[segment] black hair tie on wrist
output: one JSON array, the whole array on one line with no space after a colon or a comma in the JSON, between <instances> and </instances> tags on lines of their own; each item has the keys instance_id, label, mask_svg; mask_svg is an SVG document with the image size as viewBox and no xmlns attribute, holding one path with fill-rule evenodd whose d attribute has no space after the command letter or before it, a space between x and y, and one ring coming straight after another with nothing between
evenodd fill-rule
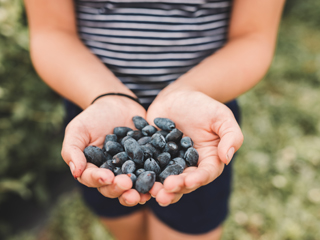
<instances>
[{"instance_id":1,"label":"black hair tie on wrist","mask_svg":"<svg viewBox=\"0 0 320 240\"><path fill-rule=\"evenodd\" d=\"M102 97L107 96L113 95L126 97L136 102L142 106L142 105L138 98L135 98L129 95L121 93L105 93L107 94L102 94L97 97L93 100L91 104L92 104L97 100Z\"/></svg>"}]
</instances>

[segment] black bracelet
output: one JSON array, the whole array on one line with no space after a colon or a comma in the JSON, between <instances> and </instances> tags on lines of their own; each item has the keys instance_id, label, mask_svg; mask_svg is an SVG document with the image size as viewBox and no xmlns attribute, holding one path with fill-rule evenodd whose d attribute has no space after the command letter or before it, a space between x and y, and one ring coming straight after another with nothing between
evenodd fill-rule
<instances>
[{"instance_id":1,"label":"black bracelet","mask_svg":"<svg viewBox=\"0 0 320 240\"><path fill-rule=\"evenodd\" d=\"M93 100L91 104L92 104L97 100L102 97L107 96L113 95L126 97L131 99L132 100L136 102L142 106L142 105L138 98L135 98L129 95L121 93L105 93L107 94L102 94L97 97Z\"/></svg>"}]
</instances>

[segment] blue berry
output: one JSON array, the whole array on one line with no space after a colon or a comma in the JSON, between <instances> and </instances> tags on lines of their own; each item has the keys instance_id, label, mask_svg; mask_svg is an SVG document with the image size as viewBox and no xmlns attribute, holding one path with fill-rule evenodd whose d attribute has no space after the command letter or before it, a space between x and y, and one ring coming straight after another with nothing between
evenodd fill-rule
<instances>
[{"instance_id":1,"label":"blue berry","mask_svg":"<svg viewBox=\"0 0 320 240\"><path fill-rule=\"evenodd\" d=\"M113 156L112 163L117 166L121 166L124 162L128 160L128 156L126 152L120 152L118 153Z\"/></svg>"},{"instance_id":2,"label":"blue berry","mask_svg":"<svg viewBox=\"0 0 320 240\"><path fill-rule=\"evenodd\" d=\"M159 133L163 136L166 137L167 136L169 132L162 130L160 130L155 133Z\"/></svg>"},{"instance_id":3,"label":"blue berry","mask_svg":"<svg viewBox=\"0 0 320 240\"><path fill-rule=\"evenodd\" d=\"M159 178L162 183L163 183L166 178L171 175L178 175L182 173L183 172L183 168L180 165L176 164L172 164L167 167L160 173Z\"/></svg>"},{"instance_id":4,"label":"blue berry","mask_svg":"<svg viewBox=\"0 0 320 240\"><path fill-rule=\"evenodd\" d=\"M99 167L105 162L108 160L104 153L103 154L103 150L98 147L94 146L89 146L85 148L83 152L87 160L87 162L93 163L95 165Z\"/></svg>"},{"instance_id":5,"label":"blue berry","mask_svg":"<svg viewBox=\"0 0 320 240\"><path fill-rule=\"evenodd\" d=\"M126 136L127 134L127 132L132 131L132 129L128 127L117 127L115 128L114 128L113 132L116 136L117 135L118 138L122 138Z\"/></svg>"},{"instance_id":6,"label":"blue berry","mask_svg":"<svg viewBox=\"0 0 320 240\"><path fill-rule=\"evenodd\" d=\"M149 136L145 136L141 138L138 140L138 142L140 145L144 145L150 142L151 141L151 137Z\"/></svg>"},{"instance_id":7,"label":"blue berry","mask_svg":"<svg viewBox=\"0 0 320 240\"><path fill-rule=\"evenodd\" d=\"M171 159L171 155L167 152L165 152L160 154L159 154L157 158L156 159L158 160L159 166L163 169L167 166Z\"/></svg>"},{"instance_id":8,"label":"blue berry","mask_svg":"<svg viewBox=\"0 0 320 240\"><path fill-rule=\"evenodd\" d=\"M174 129L169 133L166 135L166 141L168 142L172 141L170 142L174 142L179 143L182 137L183 133L179 130L175 128L176 129Z\"/></svg>"},{"instance_id":9,"label":"blue berry","mask_svg":"<svg viewBox=\"0 0 320 240\"><path fill-rule=\"evenodd\" d=\"M161 169L157 162L152 158L148 158L145 162L144 165L144 169L147 171L152 171L156 173L156 175L159 175L161 171Z\"/></svg>"},{"instance_id":10,"label":"blue berry","mask_svg":"<svg viewBox=\"0 0 320 240\"><path fill-rule=\"evenodd\" d=\"M152 136L153 134L157 132L157 130L154 126L150 125L145 126L142 130L142 134L145 136Z\"/></svg>"},{"instance_id":11,"label":"blue berry","mask_svg":"<svg viewBox=\"0 0 320 240\"><path fill-rule=\"evenodd\" d=\"M133 185L132 185L133 187L136 181L137 177L134 173L129 173L128 172L127 177L128 175L131 180Z\"/></svg>"},{"instance_id":12,"label":"blue berry","mask_svg":"<svg viewBox=\"0 0 320 240\"><path fill-rule=\"evenodd\" d=\"M184 158L186 150L184 149L180 149L178 154L177 157Z\"/></svg>"},{"instance_id":13,"label":"blue berry","mask_svg":"<svg viewBox=\"0 0 320 240\"><path fill-rule=\"evenodd\" d=\"M114 134L110 134L106 135L105 139L104 144L109 141L117 142L117 136Z\"/></svg>"},{"instance_id":14,"label":"blue berry","mask_svg":"<svg viewBox=\"0 0 320 240\"><path fill-rule=\"evenodd\" d=\"M150 143L156 148L163 149L165 147L166 143L165 139L161 134L157 133L153 134L151 138L151 142Z\"/></svg>"},{"instance_id":15,"label":"blue berry","mask_svg":"<svg viewBox=\"0 0 320 240\"><path fill-rule=\"evenodd\" d=\"M122 174L122 171L120 167L115 167L113 171L115 176Z\"/></svg>"},{"instance_id":16,"label":"blue berry","mask_svg":"<svg viewBox=\"0 0 320 240\"><path fill-rule=\"evenodd\" d=\"M109 169L109 170L113 171L115 167L112 162L112 160L107 160L107 161L103 163L100 167L101 168Z\"/></svg>"},{"instance_id":17,"label":"blue berry","mask_svg":"<svg viewBox=\"0 0 320 240\"><path fill-rule=\"evenodd\" d=\"M127 136L123 137L120 141L121 145L124 146L124 142L128 139L133 137Z\"/></svg>"},{"instance_id":18,"label":"blue berry","mask_svg":"<svg viewBox=\"0 0 320 240\"><path fill-rule=\"evenodd\" d=\"M174 129L175 127L175 123L171 120L167 118L155 118L154 121L155 125L162 130L166 131L170 131Z\"/></svg>"},{"instance_id":19,"label":"blue berry","mask_svg":"<svg viewBox=\"0 0 320 240\"><path fill-rule=\"evenodd\" d=\"M189 166L197 166L198 161L199 157L199 155L196 149L192 147L191 147L189 148L188 148L185 154L184 158Z\"/></svg>"},{"instance_id":20,"label":"blue berry","mask_svg":"<svg viewBox=\"0 0 320 240\"><path fill-rule=\"evenodd\" d=\"M111 141L109 141L104 145L104 149L105 149L107 153L111 154L112 156L120 152L124 151L124 150L120 143Z\"/></svg>"},{"instance_id":21,"label":"blue berry","mask_svg":"<svg viewBox=\"0 0 320 240\"><path fill-rule=\"evenodd\" d=\"M147 121L143 118L140 116L134 116L132 119L134 124L137 129L142 130L145 126L149 125Z\"/></svg>"},{"instance_id":22,"label":"blue berry","mask_svg":"<svg viewBox=\"0 0 320 240\"><path fill-rule=\"evenodd\" d=\"M135 140L139 140L143 135L141 131L137 130L132 130L134 131L129 131L127 134L127 136L129 136L135 139Z\"/></svg>"},{"instance_id":23,"label":"blue berry","mask_svg":"<svg viewBox=\"0 0 320 240\"><path fill-rule=\"evenodd\" d=\"M156 149L149 143L148 143L144 145L141 145L141 149L143 150L144 154L144 159L150 158L154 156L153 155L156 153Z\"/></svg>"},{"instance_id":24,"label":"blue berry","mask_svg":"<svg viewBox=\"0 0 320 240\"><path fill-rule=\"evenodd\" d=\"M189 137L183 137L180 142L180 145L184 148L186 149L190 147L193 147L193 142L191 138Z\"/></svg>"},{"instance_id":25,"label":"blue berry","mask_svg":"<svg viewBox=\"0 0 320 240\"><path fill-rule=\"evenodd\" d=\"M131 160L127 160L127 161L123 163L122 168L121 166L122 173L126 174L129 173L133 173L136 169L136 167L135 163Z\"/></svg>"},{"instance_id":26,"label":"blue berry","mask_svg":"<svg viewBox=\"0 0 320 240\"><path fill-rule=\"evenodd\" d=\"M179 146L174 142L168 142L163 150L163 152L167 152L170 153L171 156L174 157L177 155L178 155L179 151Z\"/></svg>"},{"instance_id":27,"label":"blue berry","mask_svg":"<svg viewBox=\"0 0 320 240\"><path fill-rule=\"evenodd\" d=\"M135 189L140 193L148 193L153 186L156 179L156 174L152 171L146 171L142 173L138 176L138 177L135 184Z\"/></svg>"},{"instance_id":28,"label":"blue berry","mask_svg":"<svg viewBox=\"0 0 320 240\"><path fill-rule=\"evenodd\" d=\"M140 166L143 165L144 155L144 153L141 147L135 139L131 138L124 142L124 147L126 152L130 159L134 161L136 164Z\"/></svg>"},{"instance_id":29,"label":"blue berry","mask_svg":"<svg viewBox=\"0 0 320 240\"><path fill-rule=\"evenodd\" d=\"M182 158L179 157L175 158L172 160L174 163L174 164L178 164L179 165L184 169L188 166L186 166L186 161Z\"/></svg>"},{"instance_id":30,"label":"blue berry","mask_svg":"<svg viewBox=\"0 0 320 240\"><path fill-rule=\"evenodd\" d=\"M147 171L143 168L139 168L141 169L137 169L135 173L136 176L138 177L141 173Z\"/></svg>"}]
</instances>

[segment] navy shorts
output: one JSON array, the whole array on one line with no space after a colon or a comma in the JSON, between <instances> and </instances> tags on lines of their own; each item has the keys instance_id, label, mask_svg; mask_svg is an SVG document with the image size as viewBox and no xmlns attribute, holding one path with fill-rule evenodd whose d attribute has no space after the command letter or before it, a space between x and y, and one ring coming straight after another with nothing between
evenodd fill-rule
<instances>
[{"instance_id":1,"label":"navy shorts","mask_svg":"<svg viewBox=\"0 0 320 240\"><path fill-rule=\"evenodd\" d=\"M160 220L173 229L180 232L188 234L201 234L209 232L219 226L226 219L228 212L229 198L231 190L232 170L232 163L225 167L223 172L216 180L205 186L201 187L192 193L186 194L176 203L162 208L153 198L145 204L132 207L126 207L120 204L118 199L113 199L107 198L102 195L94 188L89 188L81 184L81 189L85 202L92 211L101 217L114 218L127 215L133 213L146 207L150 209ZM67 123L72 120L75 116L81 112L80 108L68 101L65 102L67 113ZM237 102L235 100L226 104L233 112L238 123L240 119L240 114Z\"/></svg>"}]
</instances>

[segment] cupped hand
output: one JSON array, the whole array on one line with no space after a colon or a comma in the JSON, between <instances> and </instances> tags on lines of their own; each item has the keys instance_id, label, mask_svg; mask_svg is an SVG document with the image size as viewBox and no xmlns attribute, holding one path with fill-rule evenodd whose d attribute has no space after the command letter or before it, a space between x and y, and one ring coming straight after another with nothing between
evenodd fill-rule
<instances>
[{"instance_id":1,"label":"cupped hand","mask_svg":"<svg viewBox=\"0 0 320 240\"><path fill-rule=\"evenodd\" d=\"M124 175L119 175L115 177L113 173L107 169L100 168L86 161L83 151L87 146L92 145L102 148L104 141L106 135L112 133L114 128L120 126L126 126L134 128L132 117L138 115L143 117L147 116L144 108L130 99L118 96L107 96L98 100L87 108L70 122L66 129L61 153L64 160L69 166L74 177L81 183L89 187L97 188L102 195L111 198L119 198L120 203L126 206L133 206L139 203L143 203L150 199L150 194L139 194L136 190L132 189L132 182L128 176Z\"/></svg>"},{"instance_id":2,"label":"cupped hand","mask_svg":"<svg viewBox=\"0 0 320 240\"><path fill-rule=\"evenodd\" d=\"M150 192L155 198L160 205L165 206L178 201L184 193L189 193L215 180L222 172L224 168L224 164L228 164L231 160L233 155L240 147L243 141L243 136L239 126L235 119L231 110L223 104L200 92L189 90L173 90L161 92L150 106L147 113L147 119L150 124L157 117L163 117L168 118L175 122L177 128L183 132L184 136L188 136L192 139L199 154L198 166L186 168L182 174L174 176L169 176L164 182L163 186L157 185L152 188Z\"/></svg>"}]
</instances>

